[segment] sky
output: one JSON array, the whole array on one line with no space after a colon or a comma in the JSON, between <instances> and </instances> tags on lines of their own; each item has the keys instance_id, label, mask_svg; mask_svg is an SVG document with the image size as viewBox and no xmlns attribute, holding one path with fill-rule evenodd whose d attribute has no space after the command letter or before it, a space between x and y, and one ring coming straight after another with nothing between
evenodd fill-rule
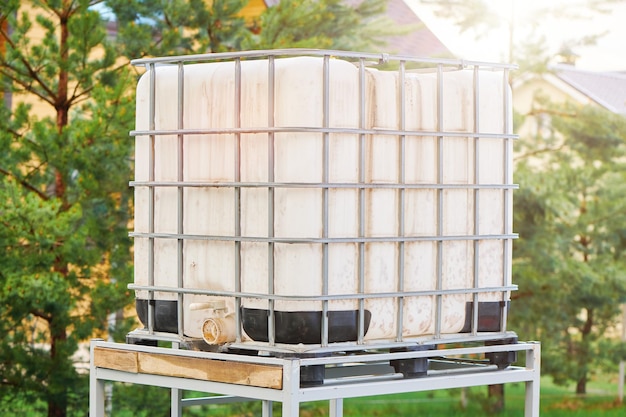
<instances>
[{"instance_id":1,"label":"sky","mask_svg":"<svg viewBox=\"0 0 626 417\"><path fill-rule=\"evenodd\" d=\"M492 10L496 11L503 21L509 21L513 4L516 31L519 36L528 36L535 24L534 34L544 36L549 50L555 53L566 40L579 38L582 36L607 32L599 40L595 46L581 47L574 50L579 56L576 64L578 68L596 71L626 71L626 0L622 0L610 6L611 11L607 14L593 14L583 7L585 17L580 19L567 16L568 13L573 12L575 4L581 4L583 0L486 0ZM491 30L488 36L476 39L475 34L470 32L460 33L458 28L451 22L436 16L433 7L426 6L419 0L406 0L407 3L442 42L458 57L463 59L496 62L508 62L508 30L503 28ZM547 18L541 14L541 8L547 6L558 10L559 18Z\"/></svg>"}]
</instances>

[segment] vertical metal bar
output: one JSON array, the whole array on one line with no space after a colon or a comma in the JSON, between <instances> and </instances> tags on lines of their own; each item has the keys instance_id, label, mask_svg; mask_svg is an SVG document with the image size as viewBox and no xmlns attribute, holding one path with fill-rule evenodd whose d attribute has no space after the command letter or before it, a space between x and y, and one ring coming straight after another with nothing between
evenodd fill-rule
<instances>
[{"instance_id":1,"label":"vertical metal bar","mask_svg":"<svg viewBox=\"0 0 626 417\"><path fill-rule=\"evenodd\" d=\"M403 131L406 129L405 82L405 61L400 61L398 85L399 99L398 107L399 111L399 130ZM404 291L405 282L405 242L399 239L398 246L398 274L397 291L401 293ZM406 160L405 156L406 152L406 135L403 134L399 136L399 165L398 180L399 184L404 185L406 177ZM405 235L405 188L398 188L398 237L403 238ZM403 339L403 327L404 297L400 296L397 301L396 340L400 343Z\"/></svg>"},{"instance_id":2,"label":"vertical metal bar","mask_svg":"<svg viewBox=\"0 0 626 417\"><path fill-rule=\"evenodd\" d=\"M169 391L171 392L170 403L170 417L183 417L182 403L183 395L182 397L183 390L177 388L173 388Z\"/></svg>"},{"instance_id":3,"label":"vertical metal bar","mask_svg":"<svg viewBox=\"0 0 626 417\"><path fill-rule=\"evenodd\" d=\"M183 412L182 409L183 390L174 387L170 389L170 417L182 417ZM172 349L180 349L180 342L172 342Z\"/></svg>"},{"instance_id":4,"label":"vertical metal bar","mask_svg":"<svg viewBox=\"0 0 626 417\"><path fill-rule=\"evenodd\" d=\"M361 58L359 64L359 127L365 130L366 120L366 91L365 66L364 59ZM358 245L358 290L359 294L365 293L365 244L362 240ZM359 186L358 193L358 236L361 238L365 237L365 189ZM365 134L359 133L359 142L358 181L362 186L365 182ZM362 344L364 340L365 330L365 300L361 297L358 302L359 316L358 343Z\"/></svg>"},{"instance_id":5,"label":"vertical metal bar","mask_svg":"<svg viewBox=\"0 0 626 417\"><path fill-rule=\"evenodd\" d=\"M150 79L149 92L149 131L155 131L155 122L156 106L155 102L156 96L156 75L155 66L152 62L149 66ZM148 286L155 286L155 242L154 237L148 237ZM148 190L149 213L148 214L148 233L153 234L155 230L155 189L154 185L149 185ZM153 133L149 135L148 176L148 181L152 183L155 179L155 145L156 137ZM147 310L148 320L148 329L149 333L153 333L155 324L155 311L154 290L148 290L148 306Z\"/></svg>"},{"instance_id":6,"label":"vertical metal bar","mask_svg":"<svg viewBox=\"0 0 626 417\"><path fill-rule=\"evenodd\" d=\"M90 366L89 379L90 383L89 398L89 417L105 417L105 382L98 378L98 374L94 359L94 349L98 340L92 340L90 343Z\"/></svg>"},{"instance_id":7,"label":"vertical metal bar","mask_svg":"<svg viewBox=\"0 0 626 417\"><path fill-rule=\"evenodd\" d=\"M234 180L237 185L234 188L235 227L235 278L234 288L237 293L241 293L241 187L239 184L241 181L241 133L236 133L235 137L234 162ZM236 128L241 128L241 61L239 57L235 61L235 109L234 107ZM241 307L242 301L240 296L235 296L235 303L236 342L241 342L242 335L241 316Z\"/></svg>"},{"instance_id":8,"label":"vertical metal bar","mask_svg":"<svg viewBox=\"0 0 626 417\"><path fill-rule=\"evenodd\" d=\"M442 64L438 64L437 69L437 126L439 135L437 137L437 182L439 185L443 184L444 177L443 173L444 157L443 143L444 139L441 133L444 129L443 111L444 107L443 98L444 91L443 72L443 68ZM437 188L437 234L439 237L443 236L443 224L444 218L443 214L444 204L443 188ZM436 287L437 291L443 290L443 240L437 240L437 283ZM441 333L443 296L440 294L436 296L436 314L435 333L434 338L441 338Z\"/></svg>"},{"instance_id":9,"label":"vertical metal bar","mask_svg":"<svg viewBox=\"0 0 626 417\"><path fill-rule=\"evenodd\" d=\"M282 410L282 417L299 417L299 406L301 398L299 393L300 389L300 374L301 364L299 359L284 359L283 366Z\"/></svg>"},{"instance_id":10,"label":"vertical metal bar","mask_svg":"<svg viewBox=\"0 0 626 417\"><path fill-rule=\"evenodd\" d=\"M504 134L512 134L512 128L510 118L511 110L511 106L509 84L509 69L503 69L503 118L504 116L503 126ZM512 161L512 139L506 138L503 142L504 163L503 172L503 184L511 185L513 180L511 161ZM504 280L503 285L507 286L511 285L511 266L509 260L512 249L512 239L508 238L503 240L503 264ZM504 212L503 216L504 222L504 234L512 234L511 226L512 222L511 216L512 190L509 188L505 188L503 192L504 204ZM505 332L507 328L508 311L507 307L508 295L508 291L502 291L501 326L501 331Z\"/></svg>"},{"instance_id":11,"label":"vertical metal bar","mask_svg":"<svg viewBox=\"0 0 626 417\"><path fill-rule=\"evenodd\" d=\"M474 116L474 123L473 130L476 134L480 132L480 105L479 66L475 66L473 76L473 94ZM476 335L478 331L478 316L479 294L475 291L472 296L471 325L471 331L472 335ZM478 240L474 240L473 245L474 252L473 285L476 290L479 286L479 266L480 245ZM474 137L474 184L480 184L480 175L479 171L480 163L480 138ZM479 196L480 198L479 188L474 188L474 235L478 236L480 233Z\"/></svg>"},{"instance_id":12,"label":"vertical metal bar","mask_svg":"<svg viewBox=\"0 0 626 417\"><path fill-rule=\"evenodd\" d=\"M177 232L179 236L177 238L177 288L183 288L184 284L184 261L183 257L184 241L181 236L184 232L184 187L180 185L177 188ZM182 62L178 62L178 89L177 112L177 128L181 131L184 127L184 66ZM184 134L177 134L177 179L180 184L184 181ZM177 311L178 331L179 337L183 338L184 330L184 308L183 310L184 301L182 293L177 293Z\"/></svg>"},{"instance_id":13,"label":"vertical metal bar","mask_svg":"<svg viewBox=\"0 0 626 417\"><path fill-rule=\"evenodd\" d=\"M330 134L324 131L323 136L323 176L322 180L325 185L322 190L322 213L323 233L322 237L326 240L329 236L329 190L328 186L329 178L329 148ZM327 129L330 125L330 55L324 55L323 66L323 127ZM329 281L328 273L329 271L329 247L327 242L322 243L322 295L328 295ZM329 301L325 299L322 303L322 311L321 342L322 346L327 346L329 337L328 308Z\"/></svg>"},{"instance_id":14,"label":"vertical metal bar","mask_svg":"<svg viewBox=\"0 0 626 417\"><path fill-rule=\"evenodd\" d=\"M272 417L273 415L273 401L267 400L263 400L262 403L262 417Z\"/></svg>"},{"instance_id":15,"label":"vertical metal bar","mask_svg":"<svg viewBox=\"0 0 626 417\"><path fill-rule=\"evenodd\" d=\"M268 132L268 181L271 185L268 185L268 236L270 239L274 237L274 208L275 188L273 184L275 181L274 173L275 157L274 141L275 137L274 132ZM275 121L274 117L275 83L275 56L271 55L268 58L268 127L274 127ZM274 242L269 241L268 246L268 294L273 295L275 290L274 285ZM275 300L271 297L268 301L268 307L269 311L268 318L268 340L270 345L275 345Z\"/></svg>"},{"instance_id":16,"label":"vertical metal bar","mask_svg":"<svg viewBox=\"0 0 626 417\"><path fill-rule=\"evenodd\" d=\"M329 417L342 417L343 415L343 398L338 398L336 399L331 399L329 402Z\"/></svg>"},{"instance_id":17,"label":"vertical metal bar","mask_svg":"<svg viewBox=\"0 0 626 417\"><path fill-rule=\"evenodd\" d=\"M525 417L539 417L540 413L540 386L541 350L541 345L538 343L533 343L533 348L526 351L526 368L532 369L535 377L531 380L526 382L525 387L526 390L525 395Z\"/></svg>"}]
</instances>

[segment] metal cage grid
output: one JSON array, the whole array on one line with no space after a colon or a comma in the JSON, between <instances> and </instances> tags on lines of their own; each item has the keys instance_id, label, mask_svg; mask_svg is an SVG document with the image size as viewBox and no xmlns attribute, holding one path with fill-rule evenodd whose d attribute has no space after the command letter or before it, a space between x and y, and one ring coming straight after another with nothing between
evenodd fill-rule
<instances>
[{"instance_id":1,"label":"metal cage grid","mask_svg":"<svg viewBox=\"0 0 626 417\"><path fill-rule=\"evenodd\" d=\"M510 194L517 186L511 183L512 173L511 158L513 135L510 118L511 110L508 73L514 65L443 59L431 59L394 55L321 50L288 49L154 58L134 60L131 64L145 67L150 76L149 130L132 130L131 136L149 137L149 177L147 181L131 181L130 186L148 189L149 196L148 232L132 232L131 237L148 239L148 285L130 284L129 289L146 291L152 301L156 292L176 293L177 305L178 334L155 331L155 306L149 301L146 328L132 333L137 338L178 342L185 340L183 296L191 294L234 298L235 302L236 340L229 346L275 352L298 351L330 352L362 349L366 347L390 347L510 338L512 333L506 328L509 293L518 288L511 282L509 257L513 240L518 236L510 228ZM242 126L240 117L235 117L235 127L202 129L184 125L184 86L186 65L190 63L232 61L235 81L234 114L241 115L242 60L266 59L268 70L268 125L251 128ZM323 123L322 127L302 126L275 126L274 111L275 61L288 56L310 56L323 58ZM323 256L322 294L309 296L276 294L274 290L274 250L277 243L312 243L321 245ZM323 146L323 177L320 183L277 182L274 176L274 136L286 132L309 132L321 135ZM189 288L184 285L184 245L190 240L234 242L234 291L218 291L208 288ZM322 238L287 238L274 236L274 194L277 189L290 187L319 189L322 194ZM187 234L183 220L183 203L185 190L191 187L221 187L231 191L235 209L235 234L228 236ZM185 137L202 134L233 135L235 139L234 181L220 182L187 181L184 176ZM367 67L382 64L396 72L399 80L399 117L397 129L367 128L365 121L365 72ZM284 345L275 341L275 306L276 301L320 301L322 306L321 343L307 346ZM329 84L330 59L348 60L359 69L359 127L354 129L330 125ZM437 131L410 130L406 128L404 78L415 67L428 68L437 76ZM474 132L444 131L443 73L451 69L473 69ZM427 291L409 291L404 288L404 249L406 244L415 241L436 241L438 266L436 289ZM392 242L397 245L397 291L382 293L365 293L365 273L366 245L372 242ZM396 183L371 183L365 179L366 141L373 135L388 135L399 140L399 171ZM372 188L394 190L398 198L397 231L396 236L374 237L365 235L365 192ZM442 255L444 242L452 240L472 241L474 246L474 282L472 288L445 289L442 280ZM405 234L405 195L409 189L435 189L437 210L437 233L431 236L409 236ZM432 184L406 183L405 142L407 137L435 137L437 145L437 182ZM337 243L352 243L358 246L358 292L349 294L329 294L329 246ZM359 135L359 181L354 183L331 182L329 175L330 136L336 133ZM503 132L481 132L479 109L480 91L479 74L482 70L501 72L503 89ZM444 235L443 191L460 187L474 192L474 229L472 234L458 236ZM329 237L329 189L352 188L358 195L358 237ZM444 184L443 142L450 137L465 138L473 143L473 184ZM392 298L398 302L395 340L365 341L364 313L366 300L375 298ZM241 274L241 242L259 242L267 245L268 268L266 293L253 293L242 291ZM241 136L248 133L259 133L268 136L268 179L263 182L246 182L241 180ZM436 300L435 329L433 334L410 338L403 336L403 304L406 297L431 296ZM265 236L243 236L241 229L241 191L252 188L266 189L268 194L268 230ZM356 300L358 304L358 335L355 341L337 343L329 341L329 302L344 299ZM468 333L446 334L441 332L442 298L451 294L470 294L473 301L471 312L471 329ZM486 288L479 285L479 241L496 240L502 243L504 276L501 285ZM479 229L479 194L486 189L499 189L504 193L504 233L485 235ZM241 312L242 302L247 299L267 300L269 313L267 318L268 342L244 341ZM502 182L495 184L482 184L479 178L479 166L490 161L481 160L480 143L483 138L501 139L504 164ZM168 239L177 241L177 276L172 286L155 285L155 240ZM177 189L177 233L163 233L155 231L155 189L170 187ZM158 181L155 176L155 145L164 134L177 136L177 181ZM479 294L488 292L500 293L500 332L479 332ZM162 65L176 66L178 70L178 97L158 98L156 90L156 68ZM160 99L177 100L177 129L159 129L155 121L155 103Z\"/></svg>"}]
</instances>

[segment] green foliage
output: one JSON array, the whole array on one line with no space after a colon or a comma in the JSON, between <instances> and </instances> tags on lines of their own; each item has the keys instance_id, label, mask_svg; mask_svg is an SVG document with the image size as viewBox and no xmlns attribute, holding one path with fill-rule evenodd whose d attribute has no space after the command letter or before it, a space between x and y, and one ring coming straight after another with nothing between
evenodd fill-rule
<instances>
[{"instance_id":1,"label":"green foliage","mask_svg":"<svg viewBox=\"0 0 626 417\"><path fill-rule=\"evenodd\" d=\"M260 17L246 21L240 14L249 0L216 0L209 2L202 0L155 1L141 0L107 0L107 4L116 16L119 26L118 35L123 55L131 57L156 56L200 52L225 52L246 49L251 50L285 48L318 48L356 50L368 50L384 45L389 36L400 35L413 28L399 27L383 16L386 9L386 1L374 0L365 0L354 6L343 0L282 0L276 5L265 10Z\"/></svg>"},{"instance_id":2,"label":"green foliage","mask_svg":"<svg viewBox=\"0 0 626 417\"><path fill-rule=\"evenodd\" d=\"M122 54L127 57L138 58L146 56L158 56L199 52L221 52L241 49L242 42L251 35L244 20L239 14L248 0L214 0L210 2L202 0L158 0L109 0L105 2L115 15L118 23L117 35Z\"/></svg>"},{"instance_id":3,"label":"green foliage","mask_svg":"<svg viewBox=\"0 0 626 417\"><path fill-rule=\"evenodd\" d=\"M407 28L395 28L395 24L385 17L380 17L386 9L386 1L372 0L365 0L354 8L341 0L281 0L279 4L266 10L261 16L259 25L262 29L259 34L251 38L245 45L247 49L277 49L291 47L348 50L370 50L385 44L385 38L389 36L404 33Z\"/></svg>"},{"instance_id":4,"label":"green foliage","mask_svg":"<svg viewBox=\"0 0 626 417\"><path fill-rule=\"evenodd\" d=\"M99 331L104 335L108 329L107 316L128 304L131 298L125 287L131 277L130 250L127 235L130 201L127 184L130 173L131 142L127 136L133 117L132 76L126 67L116 67L114 49L107 43L103 22L87 0L71 2L32 2L32 15L18 10L20 2L6 2L0 5L0 20L6 20L11 30L0 33L7 52L0 59L0 71L4 85L11 84L14 104L13 109L0 108L0 145L5 151L0 156L0 246L0 262L3 266L0 276L0 390L3 394L0 411L17 398L28 401L37 398L46 401L49 415L66 415L67 410L84 408L85 379L76 372L73 357L80 344ZM35 101L48 109L41 115L30 103ZM32 33L38 27L44 36L39 40Z\"/></svg>"},{"instance_id":5,"label":"green foliage","mask_svg":"<svg viewBox=\"0 0 626 417\"><path fill-rule=\"evenodd\" d=\"M593 106L579 107L570 104L558 106L545 102L546 115L550 115L553 136L520 141L519 152L523 155L516 167L516 180L520 182L520 190L515 193L515 228L521 236L515 243L514 281L520 286L511 315L512 325L523 338L541 339L543 346L543 372L552 375L557 383L577 382L582 390L588 377L605 366L608 359L624 358L622 350L604 336L613 330L619 315L619 304L626 299L626 264L624 260L626 221L626 167L624 160L626 149L626 121L623 117Z\"/></svg>"}]
</instances>

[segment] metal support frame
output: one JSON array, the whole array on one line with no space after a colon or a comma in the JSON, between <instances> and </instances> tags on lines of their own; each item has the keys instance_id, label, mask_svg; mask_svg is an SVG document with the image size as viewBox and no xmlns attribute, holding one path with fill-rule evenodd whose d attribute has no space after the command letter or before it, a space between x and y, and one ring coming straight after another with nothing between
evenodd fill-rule
<instances>
[{"instance_id":1,"label":"metal support frame","mask_svg":"<svg viewBox=\"0 0 626 417\"><path fill-rule=\"evenodd\" d=\"M180 396L172 398L172 416L180 415L182 407L209 403L218 404L241 401L262 401L263 417L272 416L272 402L282 403L282 417L299 417L300 404L312 401L329 401L329 416L339 417L343 416L343 399L400 393L406 393L519 382L525 382L525 417L539 417L540 344L536 342L521 342L516 344L398 352L372 352L351 357L335 356L312 358L284 358L236 355L229 353L214 353L114 343L95 340L91 343L90 385L90 417L105 417L105 380L170 388L178 395L187 390L218 394L214 397L185 399ZM141 366L134 370L122 370L114 365L96 360L96 348L106 349L109 353L159 355L174 359L192 359L228 361L239 366L271 365L282 370L281 388L270 388L239 383L227 383L214 380L189 378L172 375L158 374L142 370ZM427 358L430 362L428 374L420 378L406 378L395 372L389 365L389 360ZM462 359L495 352L517 352L525 354L525 363L520 366L510 366L504 369L478 361L468 361ZM325 365L326 378L321 386L300 387L300 373L302 366Z\"/></svg>"}]
</instances>

